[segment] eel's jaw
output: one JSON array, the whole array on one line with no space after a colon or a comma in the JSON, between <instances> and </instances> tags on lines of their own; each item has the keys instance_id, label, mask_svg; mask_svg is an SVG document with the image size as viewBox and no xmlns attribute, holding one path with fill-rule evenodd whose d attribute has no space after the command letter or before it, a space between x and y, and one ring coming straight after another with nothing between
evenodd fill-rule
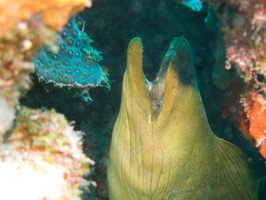
<instances>
[{"instance_id":1,"label":"eel's jaw","mask_svg":"<svg viewBox=\"0 0 266 200\"><path fill-rule=\"evenodd\" d=\"M142 63L143 50L142 49L142 40L138 37L131 40L128 47L127 62L127 68L124 76L123 87L123 96L128 96L128 99L133 97L136 104L140 106L154 117L157 118L164 106L167 110L171 110L168 106L173 106L178 96L178 92L188 85L189 86L195 86L193 63L189 45L185 38L175 37L172 41L164 57L158 74L154 81L150 82L146 79L143 72Z\"/></svg>"}]
</instances>

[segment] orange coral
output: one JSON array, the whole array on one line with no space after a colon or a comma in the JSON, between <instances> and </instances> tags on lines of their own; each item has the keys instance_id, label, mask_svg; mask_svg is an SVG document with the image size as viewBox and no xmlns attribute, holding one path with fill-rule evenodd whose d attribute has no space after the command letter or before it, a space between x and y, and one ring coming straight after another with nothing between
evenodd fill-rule
<instances>
[{"instance_id":1,"label":"orange coral","mask_svg":"<svg viewBox=\"0 0 266 200\"><path fill-rule=\"evenodd\" d=\"M223 118L231 117L236 126L241 130L245 138L249 140L250 142L258 147L261 154L265 159L266 157L266 104L263 97L259 93L255 91L250 91L242 85L240 81L235 80L230 86L230 87L222 92L222 102ZM248 93L245 92L249 91Z\"/></svg>"},{"instance_id":2,"label":"orange coral","mask_svg":"<svg viewBox=\"0 0 266 200\"><path fill-rule=\"evenodd\" d=\"M252 92L250 96L251 96L251 98L249 104L247 108L247 116L250 122L249 131L249 132L252 136L256 142L256 146L259 147L260 152L263 157L266 158L266 109L260 101L259 98L260 98L257 92Z\"/></svg>"},{"instance_id":3,"label":"orange coral","mask_svg":"<svg viewBox=\"0 0 266 200\"><path fill-rule=\"evenodd\" d=\"M43 22L47 24L53 28L57 30L61 28L67 21L70 16L83 9L87 6L91 6L92 0L44 0L46 1L40 0L3 0L0 4L0 28L1 26L0 33L0 37L4 35L14 27L19 21L26 20L36 13L42 13L42 18Z\"/></svg>"}]
</instances>

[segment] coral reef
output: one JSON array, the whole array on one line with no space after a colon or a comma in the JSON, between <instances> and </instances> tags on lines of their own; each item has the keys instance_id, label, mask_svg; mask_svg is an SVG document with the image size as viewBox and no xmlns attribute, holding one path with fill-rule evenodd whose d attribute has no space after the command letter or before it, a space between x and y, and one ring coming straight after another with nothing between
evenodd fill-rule
<instances>
[{"instance_id":1,"label":"coral reef","mask_svg":"<svg viewBox=\"0 0 266 200\"><path fill-rule=\"evenodd\" d=\"M0 182L2 190L1 194L1 198L6 199L17 199L22 197L29 200L44 199L55 199L59 200L64 199L80 199L81 191L79 187L86 187L91 184L95 185L95 183L90 181L86 181L80 177L88 172L89 165L94 163L82 153L81 135L69 125L63 115L58 114L54 111L32 110L25 107L20 107L19 100L21 96L27 92L32 84L30 77L30 73L34 72L34 65L32 62L32 57L40 46L51 44L53 38L58 30L67 22L68 18L86 6L91 6L91 0L83 1L63 1L59 0L37 1L24 0L20 1L15 0L7 1L3 0L0 5L1 14L0 19L0 23L2 27L0 33L0 143L0 174L1 178Z\"/></svg>"},{"instance_id":2,"label":"coral reef","mask_svg":"<svg viewBox=\"0 0 266 200\"><path fill-rule=\"evenodd\" d=\"M209 0L208 2L213 5L216 12L221 21L221 30L224 34L223 38L225 43L226 60L224 64L224 67L231 71L236 72L237 76L231 78L231 80L224 81L228 83L232 82L232 84L225 84L233 89L227 89L225 96L231 96L238 101L231 102L225 99L224 105L227 105L227 110L225 115L231 117L244 133L244 135L252 141L259 149L263 157L266 158L266 121L262 120L266 114L266 33L265 17L266 9L266 5L264 0L249 0L245 1L237 0L213 0L215 1ZM236 111L228 115L228 110L233 108L237 110ZM233 93L234 87L238 87L241 86L237 92Z\"/></svg>"},{"instance_id":3,"label":"coral reef","mask_svg":"<svg viewBox=\"0 0 266 200\"><path fill-rule=\"evenodd\" d=\"M89 164L94 164L94 162L85 156L82 152L81 137L81 133L73 130L72 126L68 124L64 116L55 112L54 110L46 111L29 109L25 107L20 107L16 120L17 124L13 132L4 144L0 145L0 174L1 178L0 183L2 189L1 198L6 199L17 199L22 196L28 200L45 199L68 199L70 200L79 199L81 192L79 186L85 187L94 183L83 180L81 176L87 174ZM16 188L16 192L12 192L13 188Z\"/></svg>"},{"instance_id":4,"label":"coral reef","mask_svg":"<svg viewBox=\"0 0 266 200\"><path fill-rule=\"evenodd\" d=\"M32 1L24 0L20 1L16 0L7 1L1 1L0 8L1 13L0 20L1 29L0 34L0 91L1 105L0 109L3 114L0 118L4 120L1 122L0 137L10 128L14 119L15 109L21 94L24 91L28 90L30 86L30 82L29 73L34 71L34 66L31 60L37 48L48 43L54 35L56 30L60 29L68 19L69 16L82 9L87 5L89 6L91 2L90 0L84 1L65 1L49 0L44 2L40 1Z\"/></svg>"},{"instance_id":5,"label":"coral reef","mask_svg":"<svg viewBox=\"0 0 266 200\"><path fill-rule=\"evenodd\" d=\"M0 88L1 110L2 117L0 135L4 134L11 126L13 121L16 108L20 95L30 88L31 81L30 80L29 74L34 71L34 65L31 61L31 58L38 47L39 47L52 38L54 34L54 30L47 27L41 23L41 19L39 15L35 15L28 19L28 20L17 23L13 30L9 31L6 35L0 38Z\"/></svg>"},{"instance_id":6,"label":"coral reef","mask_svg":"<svg viewBox=\"0 0 266 200\"><path fill-rule=\"evenodd\" d=\"M99 52L91 47L92 39L83 31L85 22L80 17L76 16L69 20L69 21L60 32L56 34L54 42L50 45L45 46L40 49L34 57L33 61L36 67L36 72L39 78L43 80L47 83L52 82L54 85L62 87L64 86L81 88L96 87L100 85L103 85L110 89L108 81L107 73L104 72L98 63L103 59ZM86 100L90 99L89 94L85 95L88 91L86 88L82 94Z\"/></svg>"},{"instance_id":7,"label":"coral reef","mask_svg":"<svg viewBox=\"0 0 266 200\"><path fill-rule=\"evenodd\" d=\"M207 4L203 3L201 12L193 12L189 9L181 5L176 4L176 0L168 1L161 0L157 1L127 0L123 1L115 0L111 2L104 0L98 0L93 2L92 8L86 10L81 14L86 21L84 31L94 40L93 47L98 50L102 51L104 59L100 64L102 67L107 66L112 82L112 90L106 90L106 88L100 87L90 90L90 94L94 101L92 102L86 102L79 98L73 98L73 93L76 89L54 87L54 85L41 82L34 76L34 85L28 93L22 97L21 104L36 108L55 108L57 111L66 115L67 119L75 121L75 129L85 131L84 140L85 140L84 149L87 155L95 161L90 178L97 182L97 188L92 188L94 193L89 193L95 197L83 199L92 199L107 200L108 198L106 175L106 167L111 134L119 108L121 92L121 81L125 66L126 56L126 47L131 38L138 36L142 37L144 42L144 55L143 66L147 79L152 80L158 70L162 57L162 52L166 50L171 39L175 36L183 36L188 39L192 49L197 79L210 126L215 134L237 145L243 149L248 157L251 164L255 166L256 172L258 178L265 176L265 165L262 158L254 147L242 137L233 125L230 119L223 119L221 114L220 105L220 91L213 84L211 78L211 72L214 65L214 60L216 32L207 29L204 23L206 12ZM265 194L265 181L261 185L260 200L266 199ZM92 144L89 149L87 143ZM234 112L234 108L230 109Z\"/></svg>"}]
</instances>

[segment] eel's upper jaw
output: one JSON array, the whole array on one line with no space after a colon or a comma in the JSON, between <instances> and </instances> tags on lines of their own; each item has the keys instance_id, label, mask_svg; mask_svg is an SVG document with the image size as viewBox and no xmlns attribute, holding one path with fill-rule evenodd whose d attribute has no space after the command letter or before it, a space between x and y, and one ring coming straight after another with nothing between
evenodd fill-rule
<instances>
[{"instance_id":1,"label":"eel's upper jaw","mask_svg":"<svg viewBox=\"0 0 266 200\"><path fill-rule=\"evenodd\" d=\"M134 97L134 101L143 108L145 107L149 112L157 115L161 112L161 108L162 104L168 105L172 105L177 99L177 94L184 86L189 85L194 83L194 71L191 53L189 45L186 39L179 37L175 37L172 41L166 53L161 65L160 70L156 78L153 82L149 82L145 77L142 66L142 58L143 52L142 47L142 43L141 39L137 37L132 39L129 44L128 48L127 59L127 68L124 76L123 87L123 95L130 95L130 98Z\"/></svg>"}]
</instances>

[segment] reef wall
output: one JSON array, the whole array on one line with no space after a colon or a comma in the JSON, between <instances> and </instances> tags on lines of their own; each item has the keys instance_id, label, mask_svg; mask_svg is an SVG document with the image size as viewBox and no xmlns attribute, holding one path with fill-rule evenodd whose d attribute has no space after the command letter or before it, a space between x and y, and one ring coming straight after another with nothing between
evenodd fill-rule
<instances>
[{"instance_id":1,"label":"reef wall","mask_svg":"<svg viewBox=\"0 0 266 200\"><path fill-rule=\"evenodd\" d=\"M265 21L266 5L264 0L249 0L245 1L237 0L209 0L211 7L209 13L209 20L217 15L220 21L219 30L222 35L218 40L224 45L219 47L225 52L217 55L216 67L213 76L217 86L223 89L223 113L224 117L231 117L235 123L242 131L245 137L253 143L259 150L262 156L266 159L266 70L266 36L265 32L266 26Z\"/></svg>"},{"instance_id":2,"label":"reef wall","mask_svg":"<svg viewBox=\"0 0 266 200\"><path fill-rule=\"evenodd\" d=\"M75 131L70 123L68 123L64 116L53 111L30 109L20 105L19 101L22 95L27 92L32 84L30 77L30 73L34 72L35 67L32 62L32 58L38 48L51 43L57 31L61 29L72 15L90 5L92 1L70 1L50 0L46 1L15 0L1 1L0 8L1 15L0 20L1 29L0 34L0 150L0 183L2 190L0 197L2 199L17 199L22 197L30 200L43 199L81 199L81 188L86 188L95 182L87 181L81 177L89 173L89 166L95 163L84 155L82 151L81 132Z\"/></svg>"}]
</instances>

